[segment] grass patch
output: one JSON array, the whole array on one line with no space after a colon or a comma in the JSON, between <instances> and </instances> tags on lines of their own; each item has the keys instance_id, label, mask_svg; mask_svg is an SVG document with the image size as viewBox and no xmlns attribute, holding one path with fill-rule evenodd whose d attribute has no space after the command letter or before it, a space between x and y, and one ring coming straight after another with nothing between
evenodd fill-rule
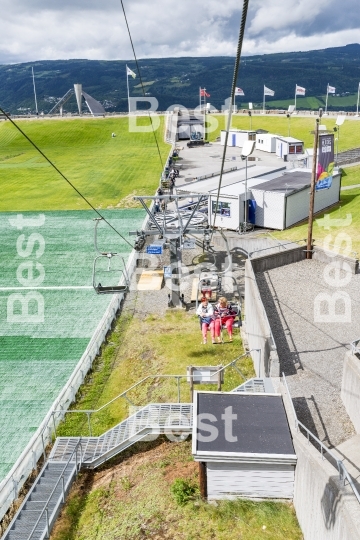
<instances>
[{"instance_id":1,"label":"grass patch","mask_svg":"<svg viewBox=\"0 0 360 540\"><path fill-rule=\"evenodd\" d=\"M187 365L224 365L243 353L242 343L238 333L234 338L234 342L214 346L201 344L201 334L197 317L190 313L179 310L169 310L165 317L150 316L144 321L136 317L122 315L118 320L106 346L78 394L78 398L73 408L91 410L96 409L108 402L148 375L185 374ZM143 406L150 402L176 402L178 393L176 379L163 379L159 377L148 380L128 393L127 397L136 406ZM93 434L99 435L125 418L132 410L127 400L120 398L102 411L91 416L91 423ZM72 436L89 434L86 414L68 413L64 423L58 428L58 434ZM226 371L223 390L230 390L243 382L242 376L233 368ZM246 378L254 376L252 360L247 357L237 363ZM190 397L189 385L184 377L180 383L181 401L189 403ZM215 390L215 385L203 385L196 388Z\"/></svg>"},{"instance_id":2,"label":"grass patch","mask_svg":"<svg viewBox=\"0 0 360 540\"><path fill-rule=\"evenodd\" d=\"M94 119L87 118L76 120L55 120L17 121L21 128L89 201L97 208L126 207L127 197L133 193L152 194L157 187L162 169L153 133L129 133L127 118L116 118ZM81 210L89 207L16 129L10 122L0 122L0 173L2 181L2 195L0 203L0 211ZM164 162L171 147L163 142L164 118L160 117L161 123L156 135ZM137 124L150 127L149 117L137 117ZM110 135L116 132L116 138Z\"/></svg>"},{"instance_id":3,"label":"grass patch","mask_svg":"<svg viewBox=\"0 0 360 540\"><path fill-rule=\"evenodd\" d=\"M113 540L117 539L136 540L148 538L167 540L239 540L256 540L265 538L270 540L300 540L302 537L292 504L272 502L255 502L247 500L223 501L214 506L201 501L198 494L198 465L192 461L190 442L176 443L164 442L147 452L135 454L111 469L104 469L94 474L87 490L83 477L76 483L69 500L76 499L71 506L71 517L65 509L51 536L52 540L73 540L81 538L88 540L102 539ZM179 505L172 494L175 484L177 493L186 494L186 500ZM81 515L75 518L73 511L76 506L83 508Z\"/></svg>"},{"instance_id":4,"label":"grass patch","mask_svg":"<svg viewBox=\"0 0 360 540\"><path fill-rule=\"evenodd\" d=\"M234 115L232 118L232 127L236 128L249 130L251 125L252 130L264 129L272 133L284 136L288 136L289 123L286 115L280 116L265 116L254 114L251 119L247 116L240 116ZM313 136L310 132L314 130L315 122L315 117L310 118L296 117L290 118L290 135L303 141L306 148L313 148ZM348 120L341 127L339 143L339 151L343 151L351 148L360 147L360 122ZM220 130L225 128L224 115L213 115L219 121L219 126L214 132L209 135L209 140L214 141L220 134ZM321 122L331 131L335 125L336 118L324 117Z\"/></svg>"}]
</instances>

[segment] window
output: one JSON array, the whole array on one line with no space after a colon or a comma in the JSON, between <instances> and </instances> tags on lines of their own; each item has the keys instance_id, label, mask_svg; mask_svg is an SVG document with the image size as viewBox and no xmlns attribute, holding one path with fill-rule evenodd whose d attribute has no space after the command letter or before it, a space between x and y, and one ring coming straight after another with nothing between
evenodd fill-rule
<instances>
[{"instance_id":1,"label":"window","mask_svg":"<svg viewBox=\"0 0 360 540\"><path fill-rule=\"evenodd\" d=\"M297 154L301 154L303 153L302 146L303 145L297 145L296 148L296 152Z\"/></svg>"},{"instance_id":2,"label":"window","mask_svg":"<svg viewBox=\"0 0 360 540\"><path fill-rule=\"evenodd\" d=\"M295 146L293 145L289 145L289 154L295 154Z\"/></svg>"},{"instance_id":3,"label":"window","mask_svg":"<svg viewBox=\"0 0 360 540\"><path fill-rule=\"evenodd\" d=\"M218 204L216 213L221 215L223 217L230 217L231 215L230 211L231 203L223 202L219 201ZM215 213L216 205L216 201L212 201L212 212Z\"/></svg>"},{"instance_id":4,"label":"window","mask_svg":"<svg viewBox=\"0 0 360 540\"><path fill-rule=\"evenodd\" d=\"M252 141L256 141L256 134L249 134L248 136L248 140Z\"/></svg>"}]
</instances>

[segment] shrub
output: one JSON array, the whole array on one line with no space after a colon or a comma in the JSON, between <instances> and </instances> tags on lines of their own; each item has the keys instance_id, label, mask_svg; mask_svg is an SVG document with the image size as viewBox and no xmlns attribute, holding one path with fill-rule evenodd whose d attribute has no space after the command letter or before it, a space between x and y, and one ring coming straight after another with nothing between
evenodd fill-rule
<instances>
[{"instance_id":1,"label":"shrub","mask_svg":"<svg viewBox=\"0 0 360 540\"><path fill-rule=\"evenodd\" d=\"M178 505L183 506L190 500L198 493L198 488L195 484L185 480L181 479L176 479L171 486L171 492L174 498Z\"/></svg>"}]
</instances>

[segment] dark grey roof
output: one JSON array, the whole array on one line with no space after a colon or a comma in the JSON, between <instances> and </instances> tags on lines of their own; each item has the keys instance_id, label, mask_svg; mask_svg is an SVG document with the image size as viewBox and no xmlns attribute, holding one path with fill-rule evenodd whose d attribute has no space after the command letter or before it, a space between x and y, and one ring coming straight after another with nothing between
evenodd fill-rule
<instances>
[{"instance_id":1,"label":"dark grey roof","mask_svg":"<svg viewBox=\"0 0 360 540\"><path fill-rule=\"evenodd\" d=\"M202 393L197 394L197 414L211 414L216 417L216 421L203 420L203 423L209 426L216 426L219 435L211 442L199 441L198 436L196 443L196 453L209 452L217 452L223 454L234 453L273 454L277 455L281 454L294 455L295 453L286 414L281 396L271 396L262 394L252 395L242 395L230 393ZM237 437L237 441L230 442L229 432L225 434L225 423L222 416L228 407L233 407L229 412L238 417L232 420L232 437ZM210 433L206 430L200 430L198 425L196 434L200 433L207 438Z\"/></svg>"},{"instance_id":2,"label":"dark grey roof","mask_svg":"<svg viewBox=\"0 0 360 540\"><path fill-rule=\"evenodd\" d=\"M268 181L251 187L250 190L257 190L284 193L286 194L286 196L301 190L311 185L311 173L303 171L295 171L293 172L286 172L280 176L279 176Z\"/></svg>"}]
</instances>

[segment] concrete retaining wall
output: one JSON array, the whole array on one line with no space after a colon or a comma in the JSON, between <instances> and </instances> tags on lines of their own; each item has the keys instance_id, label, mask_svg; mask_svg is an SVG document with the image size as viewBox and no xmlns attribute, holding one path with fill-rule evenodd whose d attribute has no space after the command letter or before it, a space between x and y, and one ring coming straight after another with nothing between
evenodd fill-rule
<instances>
[{"instance_id":1,"label":"concrete retaining wall","mask_svg":"<svg viewBox=\"0 0 360 540\"><path fill-rule=\"evenodd\" d=\"M276 361L277 355L274 342L272 336L269 322L261 299L252 265L252 260L247 260L245 264L245 310L246 316L245 331L249 349L260 349L260 353L255 351L251 353L252 358L254 363L254 367L257 377L264 376L269 376L272 371L271 366L270 356L273 352L274 366ZM279 376L279 367L277 367L273 376Z\"/></svg>"},{"instance_id":2,"label":"concrete retaining wall","mask_svg":"<svg viewBox=\"0 0 360 540\"><path fill-rule=\"evenodd\" d=\"M349 351L346 353L344 361L342 382L341 391L341 397L347 412L354 426L357 433L360 433L360 359Z\"/></svg>"},{"instance_id":3,"label":"concrete retaining wall","mask_svg":"<svg viewBox=\"0 0 360 540\"><path fill-rule=\"evenodd\" d=\"M305 436L295 430L292 412L289 405L288 396L283 397L290 424L297 460L295 475L294 505L299 523L306 540L358 540L360 535L360 505L351 489L348 485L344 486L340 479L336 468L332 466L330 462L321 458L320 452L310 444Z\"/></svg>"},{"instance_id":4,"label":"concrete retaining wall","mask_svg":"<svg viewBox=\"0 0 360 540\"><path fill-rule=\"evenodd\" d=\"M276 253L259 257L255 259L251 259L252 265L255 273L263 272L292 263L298 262L304 259L306 255L305 251L307 247L303 246L301 246L291 249L287 249L281 252Z\"/></svg>"},{"instance_id":5,"label":"concrete retaining wall","mask_svg":"<svg viewBox=\"0 0 360 540\"><path fill-rule=\"evenodd\" d=\"M340 255L330 256L327 251L322 248L316 246L314 247L313 258L314 260L318 260L326 264L331 264L339 268L344 269L344 262L350 267L352 273L354 274L358 273L359 267L359 263L358 259L348 257Z\"/></svg>"}]
</instances>

